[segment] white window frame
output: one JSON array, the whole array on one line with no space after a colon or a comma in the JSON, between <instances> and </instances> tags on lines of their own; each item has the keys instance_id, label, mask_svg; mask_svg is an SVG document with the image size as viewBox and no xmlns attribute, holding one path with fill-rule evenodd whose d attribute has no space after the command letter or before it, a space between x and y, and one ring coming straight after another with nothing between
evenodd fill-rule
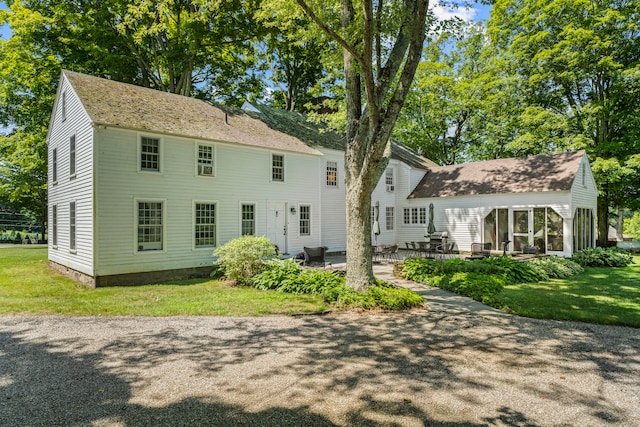
<instances>
[{"instance_id":1,"label":"white window frame","mask_svg":"<svg viewBox=\"0 0 640 427\"><path fill-rule=\"evenodd\" d=\"M69 174L70 178L76 178L77 162L77 146L76 135L74 134L69 137Z\"/></svg>"},{"instance_id":2,"label":"white window frame","mask_svg":"<svg viewBox=\"0 0 640 427\"><path fill-rule=\"evenodd\" d=\"M52 210L51 214L52 216L51 220L52 228L51 226L52 232L52 247L55 249L59 248L58 247L58 212L58 207L57 203L52 205Z\"/></svg>"},{"instance_id":3,"label":"white window frame","mask_svg":"<svg viewBox=\"0 0 640 427\"><path fill-rule=\"evenodd\" d=\"M70 253L77 253L77 201L70 201L69 204L69 249Z\"/></svg>"},{"instance_id":4,"label":"white window frame","mask_svg":"<svg viewBox=\"0 0 640 427\"><path fill-rule=\"evenodd\" d=\"M134 225L133 230L134 254L142 254L165 253L167 252L167 211L168 211L166 199L149 198L134 198ZM163 249L139 250L138 231L140 224L138 223L139 219L139 203L160 203L162 207L162 222L161 226L162 236L161 244Z\"/></svg>"},{"instance_id":5,"label":"white window frame","mask_svg":"<svg viewBox=\"0 0 640 427\"><path fill-rule=\"evenodd\" d=\"M213 144L195 143L195 154L196 164L195 166L196 170L195 172L197 176L208 178L216 176L216 146ZM200 150L201 147L211 148L211 164L209 165L203 162L201 165ZM202 168L203 169L207 167L211 167L211 173L201 173Z\"/></svg>"},{"instance_id":6,"label":"white window frame","mask_svg":"<svg viewBox=\"0 0 640 427\"><path fill-rule=\"evenodd\" d=\"M218 234L219 226L218 228L219 218L219 202L212 200L194 200L192 206L192 230L192 246L194 250L200 250L204 249L209 250L217 246L218 238ZM214 220L213 224L214 243L205 245L198 245L196 236L197 219L197 205L212 205L214 208ZM211 225L210 223L205 225Z\"/></svg>"},{"instance_id":7,"label":"white window frame","mask_svg":"<svg viewBox=\"0 0 640 427\"><path fill-rule=\"evenodd\" d=\"M326 178L325 183L326 187L331 188L338 188L338 161L334 161L328 160L326 163Z\"/></svg>"},{"instance_id":8,"label":"white window frame","mask_svg":"<svg viewBox=\"0 0 640 427\"><path fill-rule=\"evenodd\" d=\"M240 236L247 235L244 232L244 225L245 221L244 214L244 210L243 210L245 206L253 206L253 216L252 220L253 226L253 234L249 234L255 236L257 232L257 226L256 222L257 212L257 202L240 202L240 216L239 221L240 227L239 234Z\"/></svg>"},{"instance_id":9,"label":"white window frame","mask_svg":"<svg viewBox=\"0 0 640 427\"><path fill-rule=\"evenodd\" d=\"M282 183L286 182L286 156L281 153L276 153L272 152L270 155L270 177L271 182ZM282 158L282 167L281 165L282 173L282 179L275 179L274 176L274 156L278 156Z\"/></svg>"},{"instance_id":10,"label":"white window frame","mask_svg":"<svg viewBox=\"0 0 640 427\"><path fill-rule=\"evenodd\" d=\"M312 234L312 227L311 220L312 204L298 204L298 211L299 212L298 219L298 233L299 237L310 237ZM308 232L303 232L303 221L307 222ZM303 207L308 213L308 218L303 218Z\"/></svg>"},{"instance_id":11,"label":"white window frame","mask_svg":"<svg viewBox=\"0 0 640 427\"><path fill-rule=\"evenodd\" d=\"M393 206L386 206L385 209L385 216L386 230L390 231L395 229L395 210Z\"/></svg>"},{"instance_id":12,"label":"white window frame","mask_svg":"<svg viewBox=\"0 0 640 427\"><path fill-rule=\"evenodd\" d=\"M53 148L52 151L52 182L54 185L57 184L58 172L57 150L57 148Z\"/></svg>"},{"instance_id":13,"label":"white window frame","mask_svg":"<svg viewBox=\"0 0 640 427\"><path fill-rule=\"evenodd\" d=\"M394 192L395 190L395 182L394 169L392 168L387 168L385 171L385 179L386 191L389 192Z\"/></svg>"},{"instance_id":14,"label":"white window frame","mask_svg":"<svg viewBox=\"0 0 640 427\"><path fill-rule=\"evenodd\" d=\"M139 173L158 174L163 174L163 163L164 155L163 151L164 147L164 143L163 138L157 136L153 136L146 134L138 134L137 149L137 169ZM158 141L158 170L148 169L142 169L142 144L144 138Z\"/></svg>"},{"instance_id":15,"label":"white window frame","mask_svg":"<svg viewBox=\"0 0 640 427\"><path fill-rule=\"evenodd\" d=\"M427 207L403 207L403 224L413 226L424 226L427 222Z\"/></svg>"}]
</instances>

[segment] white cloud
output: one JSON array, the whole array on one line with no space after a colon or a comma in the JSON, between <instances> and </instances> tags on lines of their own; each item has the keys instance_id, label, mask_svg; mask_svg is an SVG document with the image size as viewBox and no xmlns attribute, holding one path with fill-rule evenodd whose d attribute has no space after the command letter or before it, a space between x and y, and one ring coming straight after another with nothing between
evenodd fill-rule
<instances>
[{"instance_id":1,"label":"white cloud","mask_svg":"<svg viewBox=\"0 0 640 427\"><path fill-rule=\"evenodd\" d=\"M455 8L444 6L440 4L436 4L431 8L436 17L440 20L447 20L452 18L457 17L463 20L468 21L476 19L477 13L476 8L467 8L463 7Z\"/></svg>"}]
</instances>

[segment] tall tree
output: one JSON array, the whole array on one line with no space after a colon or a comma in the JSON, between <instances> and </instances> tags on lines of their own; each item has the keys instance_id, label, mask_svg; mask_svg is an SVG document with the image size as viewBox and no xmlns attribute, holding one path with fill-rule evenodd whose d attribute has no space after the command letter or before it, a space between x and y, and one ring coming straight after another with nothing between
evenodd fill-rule
<instances>
[{"instance_id":1,"label":"tall tree","mask_svg":"<svg viewBox=\"0 0 640 427\"><path fill-rule=\"evenodd\" d=\"M347 116L345 166L347 231L347 284L355 290L364 290L374 282L371 253L371 225L370 220L371 194L388 163L390 154L390 137L413 80L422 53L425 37L428 0L379 1L365 0L341 0L337 3L317 0L296 0L307 16L317 24L321 30L337 43L343 49L343 58Z\"/></svg>"},{"instance_id":2,"label":"tall tree","mask_svg":"<svg viewBox=\"0 0 640 427\"><path fill-rule=\"evenodd\" d=\"M624 194L634 193L640 185L634 155L640 152L640 140L638 136L640 105L637 101L640 96L640 2L633 0L610 0L587 3L580 0L497 0L488 25L496 47L505 49L512 55L519 74L527 78L529 103L566 119L568 129L582 141L588 141L586 148L592 160L600 191L598 202L598 245L606 245L609 225L609 207L619 207L625 200ZM621 193L620 188L628 189Z\"/></svg>"}]
</instances>

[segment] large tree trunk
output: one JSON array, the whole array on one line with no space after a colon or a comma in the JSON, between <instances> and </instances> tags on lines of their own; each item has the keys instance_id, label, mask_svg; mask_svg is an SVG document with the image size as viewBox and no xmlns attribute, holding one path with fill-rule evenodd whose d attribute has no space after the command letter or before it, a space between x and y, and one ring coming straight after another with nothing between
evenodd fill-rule
<instances>
[{"instance_id":1,"label":"large tree trunk","mask_svg":"<svg viewBox=\"0 0 640 427\"><path fill-rule=\"evenodd\" d=\"M371 222L370 214L371 210L370 192L351 186L347 188L346 200L347 232L347 257L346 268L350 287L359 291L365 291L370 284L374 282L374 277L372 269Z\"/></svg>"},{"instance_id":2,"label":"large tree trunk","mask_svg":"<svg viewBox=\"0 0 640 427\"><path fill-rule=\"evenodd\" d=\"M609 202L608 197L602 197L602 196L598 198L597 205L597 227L598 231L597 246L602 247L608 247L608 239L609 217L608 212Z\"/></svg>"}]
</instances>

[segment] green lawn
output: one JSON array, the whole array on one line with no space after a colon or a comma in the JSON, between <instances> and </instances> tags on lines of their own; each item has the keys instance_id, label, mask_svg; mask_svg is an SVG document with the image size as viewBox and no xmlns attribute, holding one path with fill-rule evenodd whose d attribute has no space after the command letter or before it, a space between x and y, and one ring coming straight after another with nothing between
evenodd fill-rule
<instances>
[{"instance_id":1,"label":"green lawn","mask_svg":"<svg viewBox=\"0 0 640 427\"><path fill-rule=\"evenodd\" d=\"M318 296L294 295L273 291L263 291L251 288L234 287L216 280L191 280L172 283L142 286L89 289L54 271L48 267L46 248L17 247L0 250L0 314L44 314L67 315L126 315L149 316L197 315L253 316L275 314L315 313L325 311L330 307Z\"/></svg>"},{"instance_id":2,"label":"green lawn","mask_svg":"<svg viewBox=\"0 0 640 427\"><path fill-rule=\"evenodd\" d=\"M640 327L640 256L634 256L634 264L621 268L586 268L584 273L567 279L507 286L499 295L499 304L504 304L510 312L527 317L579 321L594 323Z\"/></svg>"}]
</instances>

